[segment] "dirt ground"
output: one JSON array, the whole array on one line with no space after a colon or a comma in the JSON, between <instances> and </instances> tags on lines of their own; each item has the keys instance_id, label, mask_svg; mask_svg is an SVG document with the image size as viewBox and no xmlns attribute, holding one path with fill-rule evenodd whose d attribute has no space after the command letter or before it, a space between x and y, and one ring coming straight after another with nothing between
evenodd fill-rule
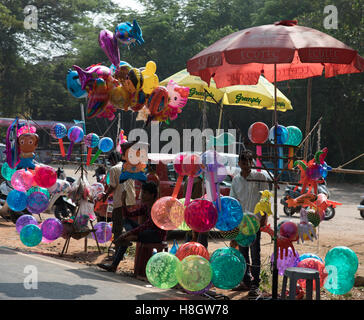
<instances>
[{"instance_id":1,"label":"dirt ground","mask_svg":"<svg viewBox=\"0 0 364 320\"><path fill-rule=\"evenodd\" d=\"M350 292L344 295L332 295L323 288L321 290L321 300L345 299L354 300L364 300L364 219L360 217L357 207L360 201L360 197L364 195L364 184L341 184L327 183L331 193L331 200L343 203L337 207L335 217L331 220L322 222L317 229L319 239L312 241L306 241L302 244L293 243L299 254L308 253L313 253L324 259L327 252L335 246L347 246L355 252L359 260L359 267L356 274L356 279L354 287ZM42 243L35 247L30 248L23 245L13 223L0 217L0 245L17 249L25 252L30 251L57 258L94 266L98 263L106 261L108 248L111 243L100 244L102 254L98 252L95 240L89 235L86 242L85 238L79 240L71 239L67 254L60 257L66 239L60 238L50 243ZM261 287L268 295L271 291L271 285L272 279L270 269L270 258L273 252L273 244L267 234L263 232L261 243L262 278ZM119 265L118 274L129 276L133 276L134 259L132 246L129 254ZM213 288L217 293L221 293L233 300L246 299L247 292L238 292ZM229 245L229 243L220 239L214 239L210 237L208 249L210 253L219 248ZM288 219L283 212L282 205L278 204L278 214L280 218L279 222L284 220L299 221L299 214ZM67 175L75 177L75 167L64 167ZM42 213L41 216L43 220L54 216L50 213ZM89 182L93 183L95 179L91 177L94 171L89 172ZM278 203L283 193L282 188L278 193ZM273 220L270 216L268 223L273 224ZM168 242L171 248L173 240ZM279 284L283 277L279 276ZM177 242L182 245L182 239ZM39 220L38 216L34 216Z\"/></svg>"}]
</instances>

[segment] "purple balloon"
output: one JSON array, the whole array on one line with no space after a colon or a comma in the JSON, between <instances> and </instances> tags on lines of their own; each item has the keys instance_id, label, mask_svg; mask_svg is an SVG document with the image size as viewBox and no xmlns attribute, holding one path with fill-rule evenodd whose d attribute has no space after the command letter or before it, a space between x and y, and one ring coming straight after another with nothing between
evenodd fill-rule
<instances>
[{"instance_id":1,"label":"purple balloon","mask_svg":"<svg viewBox=\"0 0 364 320\"><path fill-rule=\"evenodd\" d=\"M27 198L27 207L28 211L34 214L39 214L43 212L47 209L49 204L49 200L46 194L37 191L30 194Z\"/></svg>"},{"instance_id":2,"label":"purple balloon","mask_svg":"<svg viewBox=\"0 0 364 320\"><path fill-rule=\"evenodd\" d=\"M107 56L112 64L115 66L119 66L120 60L120 54L119 49L117 43L117 39L111 31L104 29L106 30L101 30L99 36L99 44L100 46Z\"/></svg>"},{"instance_id":3,"label":"purple balloon","mask_svg":"<svg viewBox=\"0 0 364 320\"><path fill-rule=\"evenodd\" d=\"M31 224L38 225L38 223L36 219L31 215L23 215L19 217L16 222L16 230L19 234L21 230L25 225Z\"/></svg>"},{"instance_id":4,"label":"purple balloon","mask_svg":"<svg viewBox=\"0 0 364 320\"><path fill-rule=\"evenodd\" d=\"M280 248L278 248L277 267L279 275L283 276L286 269L290 267L295 267L298 265L300 256L296 249L296 255L294 255L292 249L288 247L288 253L286 257L284 252L283 257L283 259L280 259ZM273 265L274 257L274 252L271 257L271 262Z\"/></svg>"},{"instance_id":5,"label":"purple balloon","mask_svg":"<svg viewBox=\"0 0 364 320\"><path fill-rule=\"evenodd\" d=\"M97 241L100 243L104 243L110 240L112 236L112 229L110 225L108 223L104 222L100 222L96 224L94 228L96 230L95 234L96 234ZM95 239L94 233L92 233L92 237Z\"/></svg>"},{"instance_id":6,"label":"purple balloon","mask_svg":"<svg viewBox=\"0 0 364 320\"><path fill-rule=\"evenodd\" d=\"M63 231L63 226L60 220L56 218L48 218L42 223L41 227L42 233L44 238L51 241L55 240L60 237Z\"/></svg>"}]
</instances>

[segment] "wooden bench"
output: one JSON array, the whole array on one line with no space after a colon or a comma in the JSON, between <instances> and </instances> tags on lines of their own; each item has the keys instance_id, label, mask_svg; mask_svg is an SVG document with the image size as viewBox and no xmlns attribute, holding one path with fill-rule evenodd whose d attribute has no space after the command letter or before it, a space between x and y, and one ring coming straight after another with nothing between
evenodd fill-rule
<instances>
[{"instance_id":1,"label":"wooden bench","mask_svg":"<svg viewBox=\"0 0 364 320\"><path fill-rule=\"evenodd\" d=\"M136 248L134 264L134 277L142 279L146 279L146 275L145 271L148 260L149 260L153 253L153 249L157 249L157 252L161 252L163 251L168 252L168 242L164 241L160 243L148 243L136 242Z\"/></svg>"}]
</instances>

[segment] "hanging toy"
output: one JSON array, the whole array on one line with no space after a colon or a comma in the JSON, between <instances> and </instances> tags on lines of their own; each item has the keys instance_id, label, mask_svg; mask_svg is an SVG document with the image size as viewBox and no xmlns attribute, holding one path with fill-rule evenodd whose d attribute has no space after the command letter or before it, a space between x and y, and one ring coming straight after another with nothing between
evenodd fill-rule
<instances>
[{"instance_id":1,"label":"hanging toy","mask_svg":"<svg viewBox=\"0 0 364 320\"><path fill-rule=\"evenodd\" d=\"M108 137L103 137L105 138L100 139L98 145L99 150L97 152L92 159L90 163L92 165L101 153L102 152L106 153L110 151L113 148L114 144L112 139Z\"/></svg>"},{"instance_id":2,"label":"hanging toy","mask_svg":"<svg viewBox=\"0 0 364 320\"><path fill-rule=\"evenodd\" d=\"M288 131L286 127L281 125L277 125L277 129L276 131L276 126L273 126L270 130L269 135L269 139L272 144L275 144L275 133L277 137L277 145L281 145L285 144L288 139ZM279 169L283 169L283 149L282 147L278 147L278 156L279 158L278 163L278 167ZM277 172L280 173L280 171Z\"/></svg>"},{"instance_id":3,"label":"hanging toy","mask_svg":"<svg viewBox=\"0 0 364 320\"><path fill-rule=\"evenodd\" d=\"M260 191L261 195L261 199L259 201L256 205L254 209L254 214L258 214L258 213L262 216L263 216L265 212L268 216L272 215L272 213L270 199L273 195L269 190L263 190L265 191Z\"/></svg>"},{"instance_id":4,"label":"hanging toy","mask_svg":"<svg viewBox=\"0 0 364 320\"><path fill-rule=\"evenodd\" d=\"M120 132L118 142L116 147L116 151L121 153L119 154L122 154L122 151L120 145L121 147L121 144L128 142L127 137L128 136L124 135L124 130L120 130Z\"/></svg>"},{"instance_id":5,"label":"hanging toy","mask_svg":"<svg viewBox=\"0 0 364 320\"><path fill-rule=\"evenodd\" d=\"M178 116L178 114L182 112L182 108L187 104L188 99L190 90L189 87L184 87L180 86L175 82L172 80L170 80L167 86L168 93L169 99L168 98L169 117L171 120L175 120Z\"/></svg>"},{"instance_id":6,"label":"hanging toy","mask_svg":"<svg viewBox=\"0 0 364 320\"><path fill-rule=\"evenodd\" d=\"M86 147L88 147L87 160L87 166L90 165L91 157L92 153L92 149L98 146L100 139L98 135L94 133L90 133L88 134L87 134L84 140Z\"/></svg>"},{"instance_id":7,"label":"hanging toy","mask_svg":"<svg viewBox=\"0 0 364 320\"><path fill-rule=\"evenodd\" d=\"M302 133L300 129L295 126L289 126L287 127L288 133L288 139L285 144L292 146L297 146L301 143L302 139ZM288 153L288 157L291 158L292 158L294 154L294 148L290 147L289 146ZM292 169L293 167L293 163L294 163L292 159L290 159L288 162L288 169Z\"/></svg>"},{"instance_id":8,"label":"hanging toy","mask_svg":"<svg viewBox=\"0 0 364 320\"><path fill-rule=\"evenodd\" d=\"M78 143L82 141L84 137L84 134L83 129L77 126L74 126L70 128L68 132L68 138L71 142L69 147L68 150L67 156L67 160L70 160L71 155L74 143Z\"/></svg>"},{"instance_id":9,"label":"hanging toy","mask_svg":"<svg viewBox=\"0 0 364 320\"><path fill-rule=\"evenodd\" d=\"M17 166L17 170L22 169L30 169L35 170L35 164L33 163L35 156L34 151L38 146L39 138L37 134L35 133L36 131L35 127L26 125L24 125L17 131L18 137L18 144L20 151L20 161Z\"/></svg>"},{"instance_id":10,"label":"hanging toy","mask_svg":"<svg viewBox=\"0 0 364 320\"><path fill-rule=\"evenodd\" d=\"M119 66L120 60L120 54L116 38L112 32L108 30L101 30L99 34L99 39L98 37L99 44L101 48L107 56L112 64L116 66Z\"/></svg>"},{"instance_id":11,"label":"hanging toy","mask_svg":"<svg viewBox=\"0 0 364 320\"><path fill-rule=\"evenodd\" d=\"M64 157L66 156L62 139L67 135L67 129L65 125L61 123L58 123L51 127L50 133L52 137L58 140L59 145L62 157Z\"/></svg>"},{"instance_id":12,"label":"hanging toy","mask_svg":"<svg viewBox=\"0 0 364 320\"><path fill-rule=\"evenodd\" d=\"M169 110L168 105L168 91L165 87L161 86L160 86L153 90L153 91L148 100L148 102L147 106L150 112L150 116L148 118L146 125L147 125L152 121L165 121L167 120L169 116L168 111Z\"/></svg>"}]
</instances>

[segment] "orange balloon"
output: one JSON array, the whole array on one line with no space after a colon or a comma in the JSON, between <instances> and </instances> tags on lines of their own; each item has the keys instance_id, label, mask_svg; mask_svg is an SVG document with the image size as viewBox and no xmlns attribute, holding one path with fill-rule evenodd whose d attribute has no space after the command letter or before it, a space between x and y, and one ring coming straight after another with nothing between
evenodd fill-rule
<instances>
[{"instance_id":1,"label":"orange balloon","mask_svg":"<svg viewBox=\"0 0 364 320\"><path fill-rule=\"evenodd\" d=\"M175 255L181 261L186 257L192 255L198 255L203 257L209 261L210 257L207 249L201 244L197 242L187 242L179 247Z\"/></svg>"},{"instance_id":2,"label":"orange balloon","mask_svg":"<svg viewBox=\"0 0 364 320\"><path fill-rule=\"evenodd\" d=\"M151 216L154 223L160 228L164 230L173 230L178 228L184 220L184 213L185 207L178 199L167 196L168 197L163 197L157 200L154 204L151 210Z\"/></svg>"}]
</instances>

